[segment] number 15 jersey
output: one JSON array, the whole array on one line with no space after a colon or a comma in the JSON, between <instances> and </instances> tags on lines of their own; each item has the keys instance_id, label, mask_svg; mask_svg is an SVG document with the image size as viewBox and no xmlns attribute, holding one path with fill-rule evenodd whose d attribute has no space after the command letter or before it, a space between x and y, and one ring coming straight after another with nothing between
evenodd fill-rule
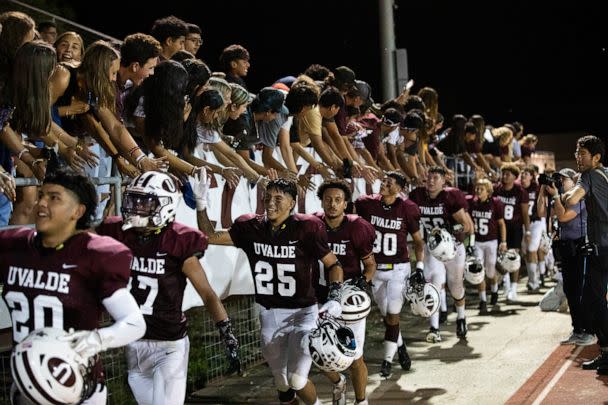
<instances>
[{"instance_id":1,"label":"number 15 jersey","mask_svg":"<svg viewBox=\"0 0 608 405\"><path fill-rule=\"evenodd\" d=\"M420 213L418 207L414 202L398 197L393 204L389 206L383 203L381 194L365 195L358 198L355 202L357 214L369 222L374 226L376 234L373 249L374 256L377 264L385 264L408 263L409 259L407 244L407 233L413 234L419 230Z\"/></svg>"},{"instance_id":2,"label":"number 15 jersey","mask_svg":"<svg viewBox=\"0 0 608 405\"><path fill-rule=\"evenodd\" d=\"M257 303L267 308L304 308L316 303L315 293L312 280L312 268L330 252L325 227L321 220L311 215L299 214L291 215L275 232L264 215L246 214L238 218L229 230L230 235L235 247L241 248L247 255L253 275Z\"/></svg>"}]
</instances>

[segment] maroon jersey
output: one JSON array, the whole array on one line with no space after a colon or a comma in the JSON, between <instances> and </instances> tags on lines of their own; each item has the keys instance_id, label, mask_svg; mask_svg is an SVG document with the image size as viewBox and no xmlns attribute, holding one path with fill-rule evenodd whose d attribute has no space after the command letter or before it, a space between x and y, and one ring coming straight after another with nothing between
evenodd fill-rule
<instances>
[{"instance_id":1,"label":"maroon jersey","mask_svg":"<svg viewBox=\"0 0 608 405\"><path fill-rule=\"evenodd\" d=\"M372 253L375 237L375 231L373 226L368 222L357 215L350 214L345 216L343 221L337 229L331 229L326 225L329 247L337 257L341 264L344 272L344 280L355 278L362 274L361 263L361 259L367 257ZM329 273L319 261L319 266L315 268L313 279L319 285L316 287L317 297L323 303L328 295L328 288L327 288ZM325 216L324 212L319 212L314 215L324 222Z\"/></svg>"},{"instance_id":2,"label":"maroon jersey","mask_svg":"<svg viewBox=\"0 0 608 405\"><path fill-rule=\"evenodd\" d=\"M264 215L247 214L239 217L229 230L234 246L243 249L247 255L253 275L257 302L267 308L301 308L310 306L316 303L312 272L318 261L330 253L324 224L315 216L303 214L292 215L274 232Z\"/></svg>"},{"instance_id":3,"label":"maroon jersey","mask_svg":"<svg viewBox=\"0 0 608 405\"><path fill-rule=\"evenodd\" d=\"M537 213L536 207L536 203L538 195L540 189L540 185L535 182L531 182L527 188L524 188L528 195L529 200L528 203L528 214L530 218L530 222L536 221L540 220L540 219Z\"/></svg>"},{"instance_id":4,"label":"maroon jersey","mask_svg":"<svg viewBox=\"0 0 608 405\"><path fill-rule=\"evenodd\" d=\"M172 222L158 234L143 242L134 230L122 231L123 222L121 217L111 217L104 221L97 229L97 233L109 236L127 245L133 253L133 259L131 263L131 277L129 283L129 287L143 314L147 325L146 333L143 338L157 340L177 340L183 338L187 332L187 323L186 318L182 311L182 304L184 292L188 279L182 271L184 261L193 256L201 257L207 248L207 237L199 231L177 222Z\"/></svg>"},{"instance_id":5,"label":"maroon jersey","mask_svg":"<svg viewBox=\"0 0 608 405\"><path fill-rule=\"evenodd\" d=\"M467 196L468 205L468 209L475 225L475 239L482 242L494 240L497 240L499 236L498 231L498 221L504 218L504 206L500 200L496 197L491 197L482 203L477 196Z\"/></svg>"},{"instance_id":6,"label":"maroon jersey","mask_svg":"<svg viewBox=\"0 0 608 405\"><path fill-rule=\"evenodd\" d=\"M502 184L497 185L495 188L494 195L501 200L501 202L505 205L504 210L504 218L507 224L521 225L523 222L521 208L521 204L529 202L529 197L527 193L520 184L515 183L510 190L505 190Z\"/></svg>"},{"instance_id":7,"label":"maroon jersey","mask_svg":"<svg viewBox=\"0 0 608 405\"><path fill-rule=\"evenodd\" d=\"M452 235L453 231L453 226L458 222L454 219L453 215L461 209L467 210L466 195L458 189L450 187L445 187L433 200L429 195L425 187L418 187L409 194L409 198L417 204L420 210L421 223L428 235L434 227L446 228ZM463 231L454 234L456 238L461 242L464 238Z\"/></svg>"},{"instance_id":8,"label":"maroon jersey","mask_svg":"<svg viewBox=\"0 0 608 405\"><path fill-rule=\"evenodd\" d=\"M355 202L356 211L361 217L369 222L375 229L375 238L373 250L377 264L387 264L408 263L409 259L407 243L407 233L413 234L419 230L420 213L417 206L411 201L398 197L392 205L388 206L383 203L380 194L374 195L364 195L358 198Z\"/></svg>"},{"instance_id":9,"label":"maroon jersey","mask_svg":"<svg viewBox=\"0 0 608 405\"><path fill-rule=\"evenodd\" d=\"M35 329L50 327L66 330L70 328L77 330L92 330L99 327L99 320L103 309L102 300L111 296L116 291L127 286L131 253L127 247L111 238L92 234L85 232L78 233L63 243L60 249L43 247L33 228L20 228L0 231L0 279L4 285L2 296L5 300L10 311L13 324L13 339L15 343L19 342Z\"/></svg>"}]
</instances>

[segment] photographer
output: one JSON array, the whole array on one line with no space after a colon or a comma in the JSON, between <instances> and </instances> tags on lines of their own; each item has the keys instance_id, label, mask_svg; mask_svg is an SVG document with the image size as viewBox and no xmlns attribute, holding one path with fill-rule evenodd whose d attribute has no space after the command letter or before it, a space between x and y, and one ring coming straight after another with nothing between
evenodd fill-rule
<instances>
[{"instance_id":1,"label":"photographer","mask_svg":"<svg viewBox=\"0 0 608 405\"><path fill-rule=\"evenodd\" d=\"M559 223L557 234L559 238L552 243L556 255L561 261L562 265L563 287L569 306L573 330L569 337L559 342L563 344L589 345L594 342L594 336L589 334L581 310L580 300L583 283L583 260L582 255L577 255L576 246L584 241L586 233L587 213L584 200L570 208L565 208L560 198L560 193L567 192L574 188L576 172L570 168L565 168L550 176L543 176L540 180L541 185L537 205L537 215L542 218L546 215L548 205L552 205L550 216L556 215Z\"/></svg>"},{"instance_id":2,"label":"photographer","mask_svg":"<svg viewBox=\"0 0 608 405\"><path fill-rule=\"evenodd\" d=\"M583 260L586 265L581 305L581 313L588 317L597 337L601 352L597 358L582 364L583 369L595 369L600 374L608 374L608 310L606 298L608 279L608 170L600 164L606 151L603 142L595 136L590 135L579 138L575 154L577 165L581 175L575 187L564 194L562 200L570 207L576 205L584 197L588 214L587 238L584 244L579 246L577 253L584 256Z\"/></svg>"}]
</instances>

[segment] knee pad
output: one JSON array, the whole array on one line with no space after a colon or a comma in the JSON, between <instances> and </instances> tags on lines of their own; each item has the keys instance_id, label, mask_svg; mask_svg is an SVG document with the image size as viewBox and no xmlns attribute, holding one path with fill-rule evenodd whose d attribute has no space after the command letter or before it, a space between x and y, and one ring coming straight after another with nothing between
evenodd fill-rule
<instances>
[{"instance_id":1,"label":"knee pad","mask_svg":"<svg viewBox=\"0 0 608 405\"><path fill-rule=\"evenodd\" d=\"M289 386L296 391L303 389L306 385L309 379L305 376L301 376L296 374L290 374L288 377L289 382Z\"/></svg>"}]
</instances>

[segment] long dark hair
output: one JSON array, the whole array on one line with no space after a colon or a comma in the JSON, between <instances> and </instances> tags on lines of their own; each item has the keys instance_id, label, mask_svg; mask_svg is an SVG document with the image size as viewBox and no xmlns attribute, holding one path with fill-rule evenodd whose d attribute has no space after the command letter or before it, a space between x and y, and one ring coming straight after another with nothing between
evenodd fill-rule
<instances>
[{"instance_id":1,"label":"long dark hair","mask_svg":"<svg viewBox=\"0 0 608 405\"><path fill-rule=\"evenodd\" d=\"M50 45L42 41L33 41L25 44L19 48L15 57L13 76L13 105L16 107L12 122L13 129L33 137L45 136L51 128L51 109L49 85L49 79L56 66L57 62L55 49Z\"/></svg>"},{"instance_id":2,"label":"long dark hair","mask_svg":"<svg viewBox=\"0 0 608 405\"><path fill-rule=\"evenodd\" d=\"M18 48L22 45L26 35L36 26L32 18L26 14L15 11L11 11L0 14L0 106L6 106L12 104L11 92L10 88L12 80L12 75L14 59Z\"/></svg>"},{"instance_id":3,"label":"long dark hair","mask_svg":"<svg viewBox=\"0 0 608 405\"><path fill-rule=\"evenodd\" d=\"M182 142L184 122L183 117L184 111L186 90L188 82L188 73L182 65L176 61L166 60L156 66L154 75L149 76L143 83L144 94L145 129L144 138L149 143L158 144L161 140L166 148L177 149Z\"/></svg>"},{"instance_id":4,"label":"long dark hair","mask_svg":"<svg viewBox=\"0 0 608 405\"><path fill-rule=\"evenodd\" d=\"M183 146L187 148L190 151L194 150L197 144L197 131L198 117L199 115L205 107L209 107L213 111L223 107L224 103L224 99L221 93L215 89L207 89L191 101L192 105L192 109L185 126L184 139Z\"/></svg>"}]
</instances>

